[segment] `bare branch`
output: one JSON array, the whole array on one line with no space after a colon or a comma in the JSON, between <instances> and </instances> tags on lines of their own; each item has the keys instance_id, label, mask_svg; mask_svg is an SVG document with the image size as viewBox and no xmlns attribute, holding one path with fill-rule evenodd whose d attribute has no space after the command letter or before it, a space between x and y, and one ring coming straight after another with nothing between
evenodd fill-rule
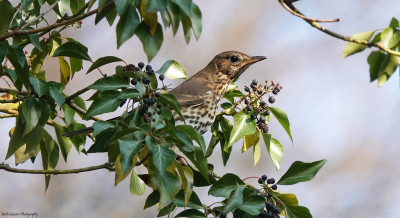
<instances>
[{"instance_id":1,"label":"bare branch","mask_svg":"<svg viewBox=\"0 0 400 218\"><path fill-rule=\"evenodd\" d=\"M115 168L113 163L107 163L95 166L93 166L82 168L75 169L61 170L54 170L56 169L50 170L41 170L23 169L13 168L8 165L9 164L1 163L0 165L0 169L10 172L18 173L37 174L55 174L53 175L62 174L74 174L91 171L102 169L107 169L111 171L115 171Z\"/></svg>"}]
</instances>

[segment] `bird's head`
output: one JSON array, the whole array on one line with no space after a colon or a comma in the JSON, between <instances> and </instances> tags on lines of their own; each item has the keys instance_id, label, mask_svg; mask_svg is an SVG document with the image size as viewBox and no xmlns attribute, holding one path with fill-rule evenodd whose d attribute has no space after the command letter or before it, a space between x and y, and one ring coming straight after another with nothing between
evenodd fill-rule
<instances>
[{"instance_id":1,"label":"bird's head","mask_svg":"<svg viewBox=\"0 0 400 218\"><path fill-rule=\"evenodd\" d=\"M217 68L217 72L221 72L226 75L227 75L229 79L233 80L240 76L249 66L267 58L264 56L250 56L240 52L234 51L229 51L218 54L213 60Z\"/></svg>"}]
</instances>

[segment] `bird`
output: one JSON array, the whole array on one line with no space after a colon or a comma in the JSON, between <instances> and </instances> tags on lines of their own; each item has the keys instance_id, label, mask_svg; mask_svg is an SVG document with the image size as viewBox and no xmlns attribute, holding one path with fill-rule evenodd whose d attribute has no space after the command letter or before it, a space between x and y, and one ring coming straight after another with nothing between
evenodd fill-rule
<instances>
[{"instance_id":1,"label":"bird","mask_svg":"<svg viewBox=\"0 0 400 218\"><path fill-rule=\"evenodd\" d=\"M235 51L225 51L217 55L211 60L207 66L192 76L170 91L168 92L175 96L181 108L181 112L186 124L192 125L194 129L201 134L203 134L208 131L214 120L221 100L229 85L234 80L241 76L248 67L253 64L266 59L266 56L250 56L241 52ZM93 132L92 126L84 129L64 134L64 136L68 137L79 134L87 134ZM173 116L176 122L176 125L183 123L182 118L173 110Z\"/></svg>"}]
</instances>

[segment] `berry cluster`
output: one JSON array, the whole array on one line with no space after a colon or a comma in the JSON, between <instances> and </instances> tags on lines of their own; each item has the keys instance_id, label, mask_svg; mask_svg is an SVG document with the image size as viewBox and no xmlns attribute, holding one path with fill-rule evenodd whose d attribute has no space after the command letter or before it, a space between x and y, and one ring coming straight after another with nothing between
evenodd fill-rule
<instances>
[{"instance_id":1,"label":"berry cluster","mask_svg":"<svg viewBox=\"0 0 400 218\"><path fill-rule=\"evenodd\" d=\"M223 212L222 213L219 209L215 209L214 212L214 213L216 217L225 218L227 217L227 213Z\"/></svg>"},{"instance_id":2,"label":"berry cluster","mask_svg":"<svg viewBox=\"0 0 400 218\"><path fill-rule=\"evenodd\" d=\"M279 83L275 84L273 80L269 85L267 80L264 84L258 84L258 80L253 80L249 87L245 86L244 90L248 93L244 101L246 107L246 111L249 112L252 119L256 119L258 129L264 133L268 133L268 126L266 121L265 116L269 116L270 114L267 103L263 99L264 94L268 96L268 102L272 105L275 101L275 97L269 94L270 92L275 95L279 93L283 87Z\"/></svg>"},{"instance_id":3,"label":"berry cluster","mask_svg":"<svg viewBox=\"0 0 400 218\"><path fill-rule=\"evenodd\" d=\"M267 178L267 175L263 175L260 179L259 177L258 183L262 185L263 187L264 192L263 193L262 191L260 195L266 198L265 209L264 211L259 214L259 217L266 218L279 218L279 215L281 211L278 207L275 206L271 203L269 201L272 197L272 193L268 192L269 188L273 190L277 190L277 184L273 184L275 183L275 179L273 178Z\"/></svg>"},{"instance_id":4,"label":"berry cluster","mask_svg":"<svg viewBox=\"0 0 400 218\"><path fill-rule=\"evenodd\" d=\"M162 94L158 91L152 90L149 85L151 81L149 77L154 75L155 73L151 65L146 65L142 62L138 62L137 68L134 64L129 64L123 67L123 71L128 72L132 72L133 77L130 81L131 86L135 86L141 81L145 85L147 96L141 100L139 108L139 114L143 117L145 122L156 121L152 117L155 113L160 114L162 113L162 106L163 106L161 102L157 102L157 98ZM164 75L159 75L159 80L163 83L164 79L165 79ZM120 106L122 107L127 101L123 101ZM152 110L148 109L152 108Z\"/></svg>"}]
</instances>

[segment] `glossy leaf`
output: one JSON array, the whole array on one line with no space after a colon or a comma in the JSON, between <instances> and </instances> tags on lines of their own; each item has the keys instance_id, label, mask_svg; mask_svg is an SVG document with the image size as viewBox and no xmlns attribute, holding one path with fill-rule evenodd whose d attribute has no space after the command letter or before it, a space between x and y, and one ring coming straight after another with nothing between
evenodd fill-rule
<instances>
[{"instance_id":1,"label":"glossy leaf","mask_svg":"<svg viewBox=\"0 0 400 218\"><path fill-rule=\"evenodd\" d=\"M163 35L162 28L160 24L157 25L157 29L154 35L151 34L151 31L149 27L143 22L136 28L136 29L135 33L143 44L143 49L145 52L147 56L149 62L153 59L160 49L163 41Z\"/></svg>"},{"instance_id":2,"label":"glossy leaf","mask_svg":"<svg viewBox=\"0 0 400 218\"><path fill-rule=\"evenodd\" d=\"M160 194L158 190L154 190L147 198L144 205L144 209L148 208L158 203L160 199Z\"/></svg>"},{"instance_id":3,"label":"glossy leaf","mask_svg":"<svg viewBox=\"0 0 400 218\"><path fill-rule=\"evenodd\" d=\"M272 138L271 134L268 134L262 133L263 139L270 157L277 170L279 170L282 156L283 156L283 147L279 141L274 138Z\"/></svg>"},{"instance_id":4,"label":"glossy leaf","mask_svg":"<svg viewBox=\"0 0 400 218\"><path fill-rule=\"evenodd\" d=\"M25 140L22 135L23 131L24 131L24 127L21 116L19 116L15 119L16 121L16 126L10 131L12 134L10 139L8 148L6 156L6 160L10 157L21 147L25 144Z\"/></svg>"},{"instance_id":5,"label":"glossy leaf","mask_svg":"<svg viewBox=\"0 0 400 218\"><path fill-rule=\"evenodd\" d=\"M123 173L121 161L121 155L118 155L115 161L115 181L114 186L116 186L128 176L130 172L133 167L132 165L129 170L127 172Z\"/></svg>"},{"instance_id":6,"label":"glossy leaf","mask_svg":"<svg viewBox=\"0 0 400 218\"><path fill-rule=\"evenodd\" d=\"M146 145L151 153L152 155L152 160L154 164L160 173L164 173L166 169L172 162L176 157L176 153L171 150L156 143L155 138L148 136L145 137Z\"/></svg>"},{"instance_id":7,"label":"glossy leaf","mask_svg":"<svg viewBox=\"0 0 400 218\"><path fill-rule=\"evenodd\" d=\"M62 16L67 12L70 6L70 0L60 0L58 3L58 7L59 11Z\"/></svg>"},{"instance_id":8,"label":"glossy leaf","mask_svg":"<svg viewBox=\"0 0 400 218\"><path fill-rule=\"evenodd\" d=\"M196 209L187 209L185 210L184 210L176 215L175 217L179 217L196 218L204 218L205 216L206 215L202 212Z\"/></svg>"},{"instance_id":9,"label":"glossy leaf","mask_svg":"<svg viewBox=\"0 0 400 218\"><path fill-rule=\"evenodd\" d=\"M163 94L157 99L165 106L169 106L173 108L179 115L182 119L183 117L183 115L182 115L180 106L175 96L174 96L170 94Z\"/></svg>"},{"instance_id":10,"label":"glossy leaf","mask_svg":"<svg viewBox=\"0 0 400 218\"><path fill-rule=\"evenodd\" d=\"M312 218L312 216L308 208L301 206L295 206L285 205L285 213L287 218Z\"/></svg>"},{"instance_id":11,"label":"glossy leaf","mask_svg":"<svg viewBox=\"0 0 400 218\"><path fill-rule=\"evenodd\" d=\"M185 201L186 196L183 190L181 190L175 197L175 198L173 201L174 204L179 207L187 207L195 209L202 209L202 204L199 198L195 192L194 191L190 197L189 195L190 199L186 204Z\"/></svg>"},{"instance_id":12,"label":"glossy leaf","mask_svg":"<svg viewBox=\"0 0 400 218\"><path fill-rule=\"evenodd\" d=\"M53 121L54 125L54 127L58 143L59 143L61 152L64 160L66 163L68 155L72 146L72 142L69 137L63 137L63 133L64 134L68 132L56 122Z\"/></svg>"},{"instance_id":13,"label":"glossy leaf","mask_svg":"<svg viewBox=\"0 0 400 218\"><path fill-rule=\"evenodd\" d=\"M131 38L134 34L140 23L140 20L136 10L136 8L132 3L127 9L121 16L116 28L117 40L117 48L121 48L119 47L127 40ZM118 11L118 7L117 5L117 9Z\"/></svg>"},{"instance_id":14,"label":"glossy leaf","mask_svg":"<svg viewBox=\"0 0 400 218\"><path fill-rule=\"evenodd\" d=\"M122 168L122 173L126 174L133 164L133 158L140 150L143 144L139 141L128 139L118 139L120 153L121 155L120 159Z\"/></svg>"},{"instance_id":15,"label":"glossy leaf","mask_svg":"<svg viewBox=\"0 0 400 218\"><path fill-rule=\"evenodd\" d=\"M399 59L399 57L397 56L386 54L380 51L374 51L368 56L367 60L370 67L369 72L370 70L370 80L371 82L377 79L378 79L378 86L382 86L387 80L392 75L399 65L400 64Z\"/></svg>"},{"instance_id":16,"label":"glossy leaf","mask_svg":"<svg viewBox=\"0 0 400 218\"><path fill-rule=\"evenodd\" d=\"M129 89L122 90L118 96L119 99L133 99L141 96L141 94L135 89L127 88Z\"/></svg>"},{"instance_id":17,"label":"glossy leaf","mask_svg":"<svg viewBox=\"0 0 400 218\"><path fill-rule=\"evenodd\" d=\"M58 57L59 61L60 69L60 79L61 83L65 85L69 82L71 74L71 70L69 65L67 61L62 57Z\"/></svg>"},{"instance_id":18,"label":"glossy leaf","mask_svg":"<svg viewBox=\"0 0 400 218\"><path fill-rule=\"evenodd\" d=\"M204 153L206 152L206 145L203 136L196 131L192 126L188 125L180 125L176 126L176 129L183 131L190 136L190 138L194 140L199 144L201 148Z\"/></svg>"},{"instance_id":19,"label":"glossy leaf","mask_svg":"<svg viewBox=\"0 0 400 218\"><path fill-rule=\"evenodd\" d=\"M173 2L177 5L178 5L181 10L184 11L187 16L191 16L192 12L192 4L193 4L192 0L170 0Z\"/></svg>"},{"instance_id":20,"label":"glossy leaf","mask_svg":"<svg viewBox=\"0 0 400 218\"><path fill-rule=\"evenodd\" d=\"M166 8L167 4L167 0L150 0L147 6L147 11L149 12L153 12L162 11Z\"/></svg>"},{"instance_id":21,"label":"glossy leaf","mask_svg":"<svg viewBox=\"0 0 400 218\"><path fill-rule=\"evenodd\" d=\"M250 118L250 114L247 114L243 111L242 111L238 113L233 116L234 123L227 147L228 148L232 146L233 144L246 135L253 134L256 130L256 125L255 120Z\"/></svg>"},{"instance_id":22,"label":"glossy leaf","mask_svg":"<svg viewBox=\"0 0 400 218\"><path fill-rule=\"evenodd\" d=\"M102 66L110 63L123 61L123 60L117 57L113 56L106 56L98 59L94 62L93 63L90 67L86 73L87 74L95 69L96 69Z\"/></svg>"},{"instance_id":23,"label":"glossy leaf","mask_svg":"<svg viewBox=\"0 0 400 218\"><path fill-rule=\"evenodd\" d=\"M277 196L276 197L285 205L297 206L299 205L298 200L296 196L296 195L289 193L283 193L285 194L280 194Z\"/></svg>"},{"instance_id":24,"label":"glossy leaf","mask_svg":"<svg viewBox=\"0 0 400 218\"><path fill-rule=\"evenodd\" d=\"M130 87L130 86L126 80L120 76L115 74L114 75L101 78L96 81L91 85L87 88L94 89L100 91L113 90L117 90L117 89Z\"/></svg>"},{"instance_id":25,"label":"glossy leaf","mask_svg":"<svg viewBox=\"0 0 400 218\"><path fill-rule=\"evenodd\" d=\"M80 44L76 42L70 41L68 42L67 42L58 47L54 52L52 56L54 57L61 56L65 56L79 58L84 60L91 61L91 59L87 53L86 49Z\"/></svg>"},{"instance_id":26,"label":"glossy leaf","mask_svg":"<svg viewBox=\"0 0 400 218\"><path fill-rule=\"evenodd\" d=\"M238 184L241 186L245 186L245 184L238 176L234 174L230 173L226 174L222 177L215 183L213 184L209 190L208 194L216 197L220 197L229 198L230 194L232 191L237 189L238 188Z\"/></svg>"},{"instance_id":27,"label":"glossy leaf","mask_svg":"<svg viewBox=\"0 0 400 218\"><path fill-rule=\"evenodd\" d=\"M29 77L29 78L31 85L35 91L38 95L40 97L46 93L49 89L50 88L48 84L44 81L40 79L38 79L32 76Z\"/></svg>"},{"instance_id":28,"label":"glossy leaf","mask_svg":"<svg viewBox=\"0 0 400 218\"><path fill-rule=\"evenodd\" d=\"M246 186L240 185L237 182L236 187L236 189L232 191L228 199L224 208L224 212L228 213L229 212L235 209L241 205L243 204L243 192Z\"/></svg>"},{"instance_id":29,"label":"glossy leaf","mask_svg":"<svg viewBox=\"0 0 400 218\"><path fill-rule=\"evenodd\" d=\"M346 46L343 52L342 57L343 58L347 57L353 54L363 51L368 46L361 44L357 43L349 42ZM373 35L374 35L375 31L367 31L369 32L365 32L354 34L351 38L355 39L362 40L369 42Z\"/></svg>"},{"instance_id":30,"label":"glossy leaf","mask_svg":"<svg viewBox=\"0 0 400 218\"><path fill-rule=\"evenodd\" d=\"M129 6L131 2L130 0L113 0L116 8L117 10L119 15L121 16Z\"/></svg>"},{"instance_id":31,"label":"glossy leaf","mask_svg":"<svg viewBox=\"0 0 400 218\"><path fill-rule=\"evenodd\" d=\"M194 177L193 172L189 166L184 166L179 163L175 160L175 166L178 171L183 188L183 200L181 206L177 204L177 197L181 195L178 194L177 196L174 200L174 204L180 207L185 207L189 206L189 207L198 209L203 208L200 206L202 206L200 201L197 196L193 191ZM195 208L197 204L198 208ZM194 198L197 197L196 199ZM188 204L191 203L190 205ZM194 203L196 204L191 204Z\"/></svg>"},{"instance_id":32,"label":"glossy leaf","mask_svg":"<svg viewBox=\"0 0 400 218\"><path fill-rule=\"evenodd\" d=\"M160 69L161 70L156 71L157 74L162 74L166 76L167 78L172 79L187 79L187 74L184 68L177 62L173 60L168 60L170 61L166 61Z\"/></svg>"},{"instance_id":33,"label":"glossy leaf","mask_svg":"<svg viewBox=\"0 0 400 218\"><path fill-rule=\"evenodd\" d=\"M28 134L38 123L42 111L39 102L31 95L29 95L27 99L22 103L20 107L21 107L22 116L24 117L25 124L25 128L23 134L24 135Z\"/></svg>"},{"instance_id":34,"label":"glossy leaf","mask_svg":"<svg viewBox=\"0 0 400 218\"><path fill-rule=\"evenodd\" d=\"M156 185L156 189L160 192L160 199L159 204L160 208L163 208L171 203L177 193L179 192L181 184L178 178L174 175L168 172L160 173L161 172L157 172L153 174L151 178L151 182Z\"/></svg>"},{"instance_id":35,"label":"glossy leaf","mask_svg":"<svg viewBox=\"0 0 400 218\"><path fill-rule=\"evenodd\" d=\"M326 162L327 160L324 159L322 160L309 163L306 163L299 161L294 162L289 168L288 170L281 178L277 183L277 184L284 185L290 185L295 184L301 182L309 181L309 180L313 179L318 172L323 166Z\"/></svg>"},{"instance_id":36,"label":"glossy leaf","mask_svg":"<svg viewBox=\"0 0 400 218\"><path fill-rule=\"evenodd\" d=\"M269 110L275 117L285 130L288 135L293 143L293 141L291 133L290 125L289 120L285 112L282 110L276 107L269 107Z\"/></svg>"},{"instance_id":37,"label":"glossy leaf","mask_svg":"<svg viewBox=\"0 0 400 218\"><path fill-rule=\"evenodd\" d=\"M6 31L9 27L11 21L13 17L14 11L15 11L14 8L11 3L7 0L4 0L0 1L0 13L2 17L1 16L0 23L0 35L1 35L6 32Z\"/></svg>"},{"instance_id":38,"label":"glossy leaf","mask_svg":"<svg viewBox=\"0 0 400 218\"><path fill-rule=\"evenodd\" d=\"M86 115L85 113L84 119L87 119L93 116L101 114L115 111L119 106L123 100L122 99L118 99L119 92L118 91L110 90L106 90L108 91L101 92L98 96L93 102L88 109Z\"/></svg>"},{"instance_id":39,"label":"glossy leaf","mask_svg":"<svg viewBox=\"0 0 400 218\"><path fill-rule=\"evenodd\" d=\"M264 198L261 196L256 194L252 195L246 195L246 189L243 198L243 203L237 207L239 209L248 213L252 215L259 215L262 210L265 206L265 198Z\"/></svg>"},{"instance_id":40,"label":"glossy leaf","mask_svg":"<svg viewBox=\"0 0 400 218\"><path fill-rule=\"evenodd\" d=\"M132 195L136 195L141 196L145 193L146 188L146 184L143 181L138 175L137 171L134 168L131 173L130 186L130 192Z\"/></svg>"}]
</instances>

